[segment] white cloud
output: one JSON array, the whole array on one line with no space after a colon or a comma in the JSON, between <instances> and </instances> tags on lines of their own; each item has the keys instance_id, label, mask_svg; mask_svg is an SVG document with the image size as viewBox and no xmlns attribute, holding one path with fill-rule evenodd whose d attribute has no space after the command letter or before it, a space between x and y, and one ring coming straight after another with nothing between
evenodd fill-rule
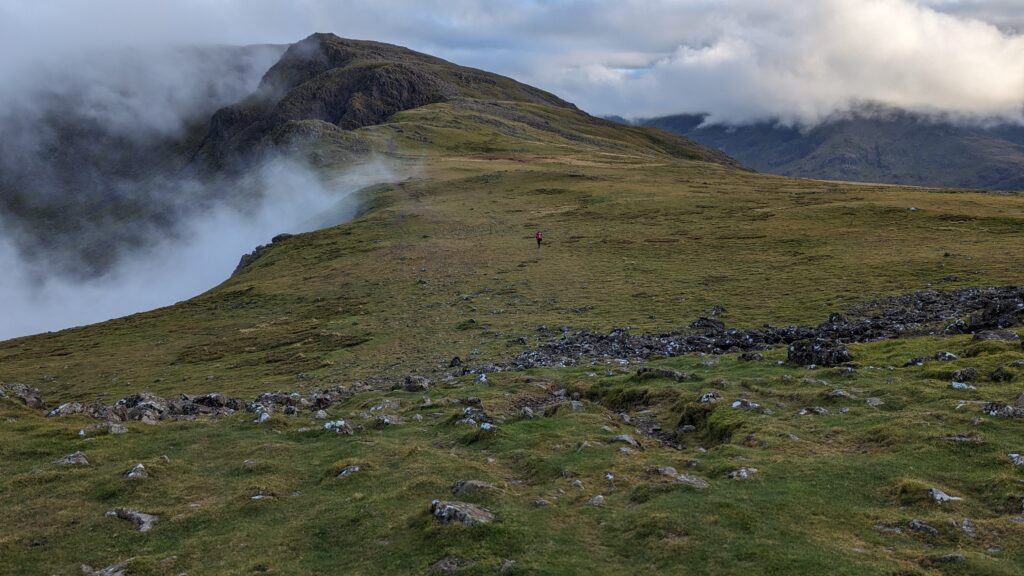
<instances>
[{"instance_id":1,"label":"white cloud","mask_svg":"<svg viewBox=\"0 0 1024 576\"><path fill-rule=\"evenodd\" d=\"M371 3L348 0L184 0L172 3L142 3L129 0L55 0L45 3L23 0L8 0L0 9L0 37L8 53L50 58L66 49L121 43L286 43L318 31L398 43L471 65L498 71L554 91L597 114L650 115L702 110L721 118L740 119L777 115L808 122L861 101L876 101L921 111L941 111L977 116L1019 117L1024 91L1024 38L1012 32L1023 19L1016 0L814 0L781 3L774 0L381 0ZM0 66L10 68L19 58L8 58Z\"/></svg>"}]
</instances>

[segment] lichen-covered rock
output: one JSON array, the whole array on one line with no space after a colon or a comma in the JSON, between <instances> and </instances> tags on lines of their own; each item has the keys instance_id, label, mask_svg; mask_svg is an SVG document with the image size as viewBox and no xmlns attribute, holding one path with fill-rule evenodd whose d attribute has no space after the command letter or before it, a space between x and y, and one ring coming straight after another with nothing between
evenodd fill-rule
<instances>
[{"instance_id":1,"label":"lichen-covered rock","mask_svg":"<svg viewBox=\"0 0 1024 576\"><path fill-rule=\"evenodd\" d=\"M430 509L431 513L440 521L445 524L458 523L469 525L476 525L489 523L495 521L495 515L485 508L465 502L433 500Z\"/></svg>"},{"instance_id":2,"label":"lichen-covered rock","mask_svg":"<svg viewBox=\"0 0 1024 576\"><path fill-rule=\"evenodd\" d=\"M16 398L25 404L29 408L40 410L44 408L44 404L41 391L36 388L22 384L16 383L0 385L0 397L8 396Z\"/></svg>"}]
</instances>

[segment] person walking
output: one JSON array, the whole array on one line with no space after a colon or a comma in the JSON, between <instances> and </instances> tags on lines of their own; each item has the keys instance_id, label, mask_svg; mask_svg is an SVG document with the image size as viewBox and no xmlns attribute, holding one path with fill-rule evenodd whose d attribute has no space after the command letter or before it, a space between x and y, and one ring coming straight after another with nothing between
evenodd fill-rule
<instances>
[{"instance_id":1,"label":"person walking","mask_svg":"<svg viewBox=\"0 0 1024 576\"><path fill-rule=\"evenodd\" d=\"M535 233L535 237L537 244L537 248L540 249L543 238L543 232L539 230Z\"/></svg>"}]
</instances>

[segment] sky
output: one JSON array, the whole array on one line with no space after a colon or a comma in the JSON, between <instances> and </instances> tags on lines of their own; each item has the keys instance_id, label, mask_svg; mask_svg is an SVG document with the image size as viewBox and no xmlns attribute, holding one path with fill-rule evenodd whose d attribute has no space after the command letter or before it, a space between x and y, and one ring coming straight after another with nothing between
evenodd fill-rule
<instances>
[{"instance_id":1,"label":"sky","mask_svg":"<svg viewBox=\"0 0 1024 576\"><path fill-rule=\"evenodd\" d=\"M1024 90L1024 14L1020 0L379 0L151 0L5 0L0 5L0 78L11 81L47 62L100 47L132 45L290 43L316 31L396 43L465 64L502 73L549 90L596 114L648 117L683 112L707 112L714 120L736 123L769 118L808 125L867 102L972 119L997 118L1021 119Z\"/></svg>"}]
</instances>

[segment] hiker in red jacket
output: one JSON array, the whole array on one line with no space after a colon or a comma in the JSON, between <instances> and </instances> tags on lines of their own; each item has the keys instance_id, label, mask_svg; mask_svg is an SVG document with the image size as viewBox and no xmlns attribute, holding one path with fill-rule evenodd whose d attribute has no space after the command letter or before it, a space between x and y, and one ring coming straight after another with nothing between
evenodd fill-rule
<instances>
[{"instance_id":1,"label":"hiker in red jacket","mask_svg":"<svg viewBox=\"0 0 1024 576\"><path fill-rule=\"evenodd\" d=\"M543 238L543 232L538 230L535 235L536 240L538 249L540 248Z\"/></svg>"}]
</instances>

